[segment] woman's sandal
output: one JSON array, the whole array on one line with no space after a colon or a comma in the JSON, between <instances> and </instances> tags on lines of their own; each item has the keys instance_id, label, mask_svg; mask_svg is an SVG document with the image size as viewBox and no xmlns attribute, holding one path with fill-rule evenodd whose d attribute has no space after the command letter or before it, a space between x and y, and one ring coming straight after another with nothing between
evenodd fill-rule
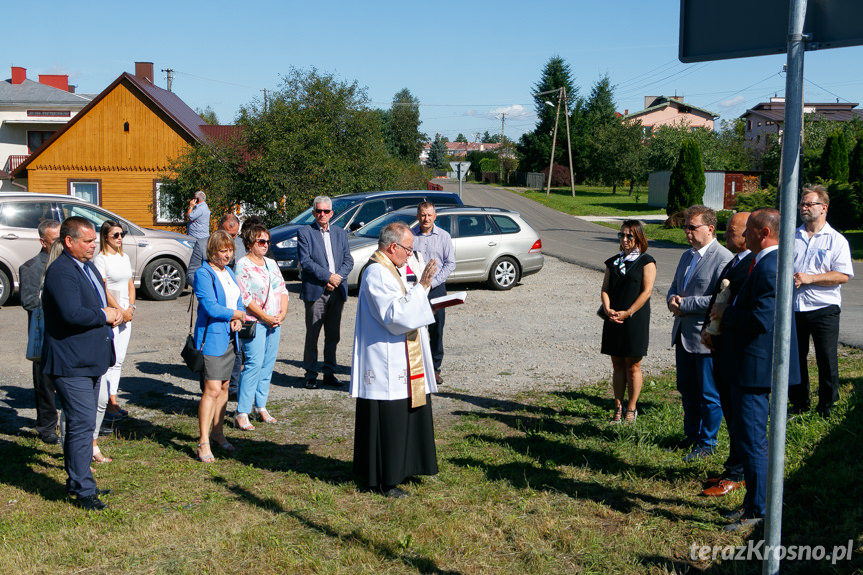
<instances>
[{"instance_id":1,"label":"woman's sandal","mask_svg":"<svg viewBox=\"0 0 863 575\"><path fill-rule=\"evenodd\" d=\"M93 446L93 450L92 461L96 463L109 463L113 461L112 458L103 455L99 447L97 446Z\"/></svg>"},{"instance_id":2,"label":"woman's sandal","mask_svg":"<svg viewBox=\"0 0 863 575\"><path fill-rule=\"evenodd\" d=\"M249 422L248 414L240 413L235 416L235 425L240 429L244 431L251 431L256 428Z\"/></svg>"},{"instance_id":3,"label":"woman's sandal","mask_svg":"<svg viewBox=\"0 0 863 575\"><path fill-rule=\"evenodd\" d=\"M268 412L266 408L255 408L255 412L258 417L264 422L270 424L277 423L277 419L271 416Z\"/></svg>"},{"instance_id":4,"label":"woman's sandal","mask_svg":"<svg viewBox=\"0 0 863 575\"><path fill-rule=\"evenodd\" d=\"M627 424L630 424L635 422L638 414L637 410L627 410L626 413L624 422Z\"/></svg>"},{"instance_id":5,"label":"woman's sandal","mask_svg":"<svg viewBox=\"0 0 863 575\"><path fill-rule=\"evenodd\" d=\"M218 447L228 452L235 452L236 448L226 439L224 435L215 435L211 434L210 439L215 442Z\"/></svg>"},{"instance_id":6,"label":"woman's sandal","mask_svg":"<svg viewBox=\"0 0 863 575\"><path fill-rule=\"evenodd\" d=\"M209 446L209 443L197 443L198 451L197 455L200 462L205 463L212 463L215 461L215 457L211 453L207 455L201 455L200 450L201 452L201 447L205 446Z\"/></svg>"},{"instance_id":7,"label":"woman's sandal","mask_svg":"<svg viewBox=\"0 0 863 575\"><path fill-rule=\"evenodd\" d=\"M622 405L618 405L615 409L613 416L609 422L609 423L614 424L620 424L625 414L625 411Z\"/></svg>"}]
</instances>

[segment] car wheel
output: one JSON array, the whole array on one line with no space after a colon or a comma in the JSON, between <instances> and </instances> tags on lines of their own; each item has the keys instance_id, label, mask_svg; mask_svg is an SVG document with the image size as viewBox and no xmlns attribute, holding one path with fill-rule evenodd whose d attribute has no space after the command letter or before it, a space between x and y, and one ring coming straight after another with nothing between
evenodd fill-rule
<instances>
[{"instance_id":1,"label":"car wheel","mask_svg":"<svg viewBox=\"0 0 863 575\"><path fill-rule=\"evenodd\" d=\"M488 279L488 283L491 288L497 290L508 290L512 288L518 280L519 273L516 261L510 257L507 256L497 259L493 265Z\"/></svg>"},{"instance_id":2,"label":"car wheel","mask_svg":"<svg viewBox=\"0 0 863 575\"><path fill-rule=\"evenodd\" d=\"M148 299L162 301L176 299L181 292L185 285L185 273L181 266L174 260L166 258L154 260L146 266L142 275L141 287L144 294Z\"/></svg>"},{"instance_id":3,"label":"car wheel","mask_svg":"<svg viewBox=\"0 0 863 575\"><path fill-rule=\"evenodd\" d=\"M9 277L4 270L0 269L0 306L4 305L9 298L12 292L12 283Z\"/></svg>"}]
</instances>

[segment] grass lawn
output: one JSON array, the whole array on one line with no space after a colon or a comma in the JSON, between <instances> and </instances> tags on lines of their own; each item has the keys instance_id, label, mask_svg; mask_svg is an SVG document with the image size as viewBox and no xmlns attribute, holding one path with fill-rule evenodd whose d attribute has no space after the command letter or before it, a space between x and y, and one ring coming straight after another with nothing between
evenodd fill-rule
<instances>
[{"instance_id":1,"label":"grass lawn","mask_svg":"<svg viewBox=\"0 0 863 575\"><path fill-rule=\"evenodd\" d=\"M664 213L664 209L647 206L647 189L638 189L632 196L628 196L628 188L618 187L617 194L612 194L612 188L592 186L576 186L576 196L572 197L570 188L552 188L548 197L544 191L520 190L514 192L562 212L579 216L591 215L606 216L612 216L634 214L655 214Z\"/></svg>"},{"instance_id":2,"label":"grass lawn","mask_svg":"<svg viewBox=\"0 0 863 575\"><path fill-rule=\"evenodd\" d=\"M443 393L465 407L437 420L439 475L406 486L412 498L392 500L359 491L351 478L352 439L351 402L319 399L269 406L281 424L264 426L234 442L241 448L235 458L217 450L216 464L200 464L190 456L196 433L195 409L128 421L122 436L104 440L102 446L115 462L97 466L99 486L114 489L108 511L88 513L72 506L64 496L65 477L59 448L39 443L34 436L0 435L0 573L345 573L499 574L622 573L761 573L755 562L691 559L691 545L743 545L763 538L760 530L747 534L725 534L719 513L740 505L743 495L739 490L722 499L699 497L702 479L719 471L728 447L723 429L718 453L698 463L683 464L681 452L667 449L681 437L682 412L671 374L645 381L638 421L632 426L608 426L611 405L609 384L582 387L575 380L552 392L537 381L537 391L509 398L485 398L454 390ZM843 400L829 422L809 414L789 422L783 536L784 544L846 546L853 539L854 559L831 566L828 561L783 562L783 573L849 573L863 568L863 493L858 441L863 424L863 352L842 349ZM284 442L285 428L300 434L300 442Z\"/></svg>"}]
</instances>

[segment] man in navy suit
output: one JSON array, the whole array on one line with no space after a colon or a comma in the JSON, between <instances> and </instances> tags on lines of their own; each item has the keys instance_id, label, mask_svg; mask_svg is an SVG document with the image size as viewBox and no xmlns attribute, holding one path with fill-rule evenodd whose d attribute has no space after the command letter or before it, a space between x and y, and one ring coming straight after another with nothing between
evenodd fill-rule
<instances>
[{"instance_id":1,"label":"man in navy suit","mask_svg":"<svg viewBox=\"0 0 863 575\"><path fill-rule=\"evenodd\" d=\"M731 343L736 361L736 373L731 392L734 430L742 456L746 486L746 494L741 508L724 515L733 521L725 530L733 531L762 523L766 510L766 490L768 459L767 425L772 377L774 332L780 216L778 210L771 208L762 208L752 212L746 225L746 245L755 255L751 270L733 304L716 304L711 311L711 318L721 318L722 335ZM798 384L800 380L795 329L792 316L788 385Z\"/></svg>"},{"instance_id":2,"label":"man in navy suit","mask_svg":"<svg viewBox=\"0 0 863 575\"><path fill-rule=\"evenodd\" d=\"M692 446L691 452L684 456L684 461L689 462L709 456L715 449L722 418L721 402L713 374L713 362L709 349L701 341L701 331L711 297L721 272L733 255L716 240L717 217L715 211L703 205L692 205L684 211L686 237L692 248L681 255L671 286L667 294L667 307L675 316L672 332L672 343L675 347L677 378L677 388L681 395L684 413L683 424L685 439L682 447Z\"/></svg>"},{"instance_id":3,"label":"man in navy suit","mask_svg":"<svg viewBox=\"0 0 863 575\"><path fill-rule=\"evenodd\" d=\"M342 228L328 225L332 214L332 200L325 196L317 196L312 203L316 222L297 231L297 246L301 277L301 299L305 305L306 332L303 361L306 388L313 389L317 387L318 338L322 327L324 331L324 345L323 384L336 387L341 385L334 375L336 363L336 350L340 337L340 327L342 310L347 297L347 278L354 266L348 245L347 234Z\"/></svg>"},{"instance_id":4,"label":"man in navy suit","mask_svg":"<svg viewBox=\"0 0 863 575\"><path fill-rule=\"evenodd\" d=\"M107 506L97 497L110 491L97 489L90 467L93 452L92 439L95 426L100 379L114 362L113 328L122 321L121 311L108 306L102 277L91 261L95 250L96 232L92 223L81 217L73 216L62 222L58 241L63 242L64 252L47 268L42 299L46 331L42 355L43 372L54 385L66 416L66 433L64 437L64 455L68 492L76 497L78 505L89 510L101 510Z\"/></svg>"}]
</instances>

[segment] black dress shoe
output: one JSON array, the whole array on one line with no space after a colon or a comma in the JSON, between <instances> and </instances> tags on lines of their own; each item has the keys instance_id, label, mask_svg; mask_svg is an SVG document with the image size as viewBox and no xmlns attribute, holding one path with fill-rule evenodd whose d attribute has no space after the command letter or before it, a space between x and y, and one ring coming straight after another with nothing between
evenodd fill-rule
<instances>
[{"instance_id":1,"label":"black dress shoe","mask_svg":"<svg viewBox=\"0 0 863 575\"><path fill-rule=\"evenodd\" d=\"M83 497L78 497L76 500L76 504L83 509L90 511L99 511L107 508L107 505L99 499L98 495L96 493Z\"/></svg>"},{"instance_id":2,"label":"black dress shoe","mask_svg":"<svg viewBox=\"0 0 863 575\"><path fill-rule=\"evenodd\" d=\"M47 444L52 445L56 445L61 443L60 438L55 433L51 433L40 437L41 441Z\"/></svg>"},{"instance_id":3,"label":"black dress shoe","mask_svg":"<svg viewBox=\"0 0 863 575\"><path fill-rule=\"evenodd\" d=\"M735 509L728 512L723 513L721 516L725 519L733 521L736 521L740 519L745 516L745 511L742 507L738 509Z\"/></svg>"},{"instance_id":4,"label":"black dress shoe","mask_svg":"<svg viewBox=\"0 0 863 575\"><path fill-rule=\"evenodd\" d=\"M383 490L382 492L385 497L390 498L398 499L399 498L406 498L410 496L409 493L396 486Z\"/></svg>"},{"instance_id":5,"label":"black dress shoe","mask_svg":"<svg viewBox=\"0 0 863 575\"><path fill-rule=\"evenodd\" d=\"M110 489L101 489L97 488L95 492L96 496L104 496L112 494L112 490Z\"/></svg>"},{"instance_id":6,"label":"black dress shoe","mask_svg":"<svg viewBox=\"0 0 863 575\"><path fill-rule=\"evenodd\" d=\"M342 383L332 374L325 374L323 377L323 385L331 387L341 387Z\"/></svg>"},{"instance_id":7,"label":"black dress shoe","mask_svg":"<svg viewBox=\"0 0 863 575\"><path fill-rule=\"evenodd\" d=\"M316 378L307 378L304 385L306 389L316 389L318 388L318 384Z\"/></svg>"}]
</instances>

